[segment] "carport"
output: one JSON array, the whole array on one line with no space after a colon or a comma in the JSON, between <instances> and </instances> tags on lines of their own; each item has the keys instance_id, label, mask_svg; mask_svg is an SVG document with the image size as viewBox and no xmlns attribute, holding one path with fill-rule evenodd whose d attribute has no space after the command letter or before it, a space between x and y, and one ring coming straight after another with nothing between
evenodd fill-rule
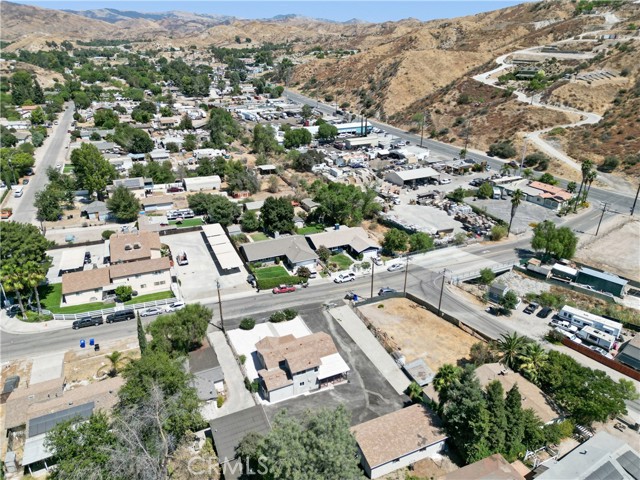
<instances>
[{"instance_id":1,"label":"carport","mask_svg":"<svg viewBox=\"0 0 640 480\"><path fill-rule=\"evenodd\" d=\"M219 272L223 275L227 274L238 273L243 265L243 262L237 253L223 228L220 224L213 224L202 226L202 233L205 239L209 251L212 255L214 261Z\"/></svg>"},{"instance_id":2,"label":"carport","mask_svg":"<svg viewBox=\"0 0 640 480\"><path fill-rule=\"evenodd\" d=\"M399 171L393 171L387 174L385 178L389 182L399 186L412 185L418 185L427 183L430 178L440 178L440 173L430 167L424 167L416 169Z\"/></svg>"}]
</instances>

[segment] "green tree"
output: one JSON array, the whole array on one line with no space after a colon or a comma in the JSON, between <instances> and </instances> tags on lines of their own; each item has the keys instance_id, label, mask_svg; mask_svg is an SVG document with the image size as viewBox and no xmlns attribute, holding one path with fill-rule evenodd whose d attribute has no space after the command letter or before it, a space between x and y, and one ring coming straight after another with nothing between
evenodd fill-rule
<instances>
[{"instance_id":1,"label":"green tree","mask_svg":"<svg viewBox=\"0 0 640 480\"><path fill-rule=\"evenodd\" d=\"M231 193L239 191L248 191L253 194L259 191L260 183L257 177L251 172L250 172L244 168L240 171L232 171L226 174L227 187L227 191ZM231 162L227 162L228 166Z\"/></svg>"},{"instance_id":2,"label":"green tree","mask_svg":"<svg viewBox=\"0 0 640 480\"><path fill-rule=\"evenodd\" d=\"M304 104L301 110L301 114L304 120L306 120L310 119L313 115L313 109L310 105L306 104Z\"/></svg>"},{"instance_id":3,"label":"green tree","mask_svg":"<svg viewBox=\"0 0 640 480\"><path fill-rule=\"evenodd\" d=\"M485 391L486 402L489 415L489 432L487 438L489 449L495 453L502 453L505 449L505 434L508 428L508 423L505 404L504 393L502 385L497 379L487 384Z\"/></svg>"},{"instance_id":4,"label":"green tree","mask_svg":"<svg viewBox=\"0 0 640 480\"><path fill-rule=\"evenodd\" d=\"M558 181L554 178L554 176L547 172L545 173L539 177L538 181L542 183L544 183L548 185L557 185Z\"/></svg>"},{"instance_id":5,"label":"green tree","mask_svg":"<svg viewBox=\"0 0 640 480\"><path fill-rule=\"evenodd\" d=\"M299 128L295 129L292 129L286 132L284 136L284 147L289 149L292 148L296 148L304 145L308 145L312 140L312 136L310 132L305 128Z\"/></svg>"},{"instance_id":6,"label":"green tree","mask_svg":"<svg viewBox=\"0 0 640 480\"><path fill-rule=\"evenodd\" d=\"M182 117L178 127L179 130L192 130L194 129L192 121L190 117L185 113Z\"/></svg>"},{"instance_id":7,"label":"green tree","mask_svg":"<svg viewBox=\"0 0 640 480\"><path fill-rule=\"evenodd\" d=\"M24 266L23 270L25 277L25 285L30 288L34 295L35 296L38 313L42 313L41 303L38 288L46 278L47 269L49 265L38 263L34 261L29 261Z\"/></svg>"},{"instance_id":8,"label":"green tree","mask_svg":"<svg viewBox=\"0 0 640 480\"><path fill-rule=\"evenodd\" d=\"M263 228L266 232L273 233L277 232L282 233L289 232L293 232L294 228L293 218L294 216L294 210L290 199L286 197L274 198L276 197L268 197L264 203L260 210L260 220Z\"/></svg>"},{"instance_id":9,"label":"green tree","mask_svg":"<svg viewBox=\"0 0 640 480\"><path fill-rule=\"evenodd\" d=\"M37 125L42 125L46 122L46 117L45 113L41 107L39 107L33 111L32 112L30 118L32 124Z\"/></svg>"},{"instance_id":10,"label":"green tree","mask_svg":"<svg viewBox=\"0 0 640 480\"><path fill-rule=\"evenodd\" d=\"M494 281L495 277L495 273L491 269L487 267L480 270L480 275L479 282L483 285L489 285Z\"/></svg>"},{"instance_id":11,"label":"green tree","mask_svg":"<svg viewBox=\"0 0 640 480\"><path fill-rule=\"evenodd\" d=\"M197 193L188 197L189 208L193 209L195 213L199 215L204 214L208 216L208 223L219 223L224 226L231 224L241 214L240 206L223 196L201 193Z\"/></svg>"},{"instance_id":12,"label":"green tree","mask_svg":"<svg viewBox=\"0 0 640 480\"><path fill-rule=\"evenodd\" d=\"M423 391L421 386L417 382L413 381L409 385L406 392L409 397L414 403L420 403L423 399Z\"/></svg>"},{"instance_id":13,"label":"green tree","mask_svg":"<svg viewBox=\"0 0 640 480\"><path fill-rule=\"evenodd\" d=\"M314 165L321 163L325 160L325 156L321 152L314 150L310 150L306 152L302 153L296 150L290 150L287 154L287 159L291 161L292 168L299 172L311 172Z\"/></svg>"},{"instance_id":14,"label":"green tree","mask_svg":"<svg viewBox=\"0 0 640 480\"><path fill-rule=\"evenodd\" d=\"M490 156L494 156L505 159L515 157L517 153L515 148L511 142L506 142L504 141L491 144L489 148L488 153Z\"/></svg>"},{"instance_id":15,"label":"green tree","mask_svg":"<svg viewBox=\"0 0 640 480\"><path fill-rule=\"evenodd\" d=\"M41 222L46 221L51 221L49 222L57 221L62 214L61 197L59 191L49 185L47 185L44 190L36 192L35 196L34 205L37 209L36 214L36 219Z\"/></svg>"},{"instance_id":16,"label":"green tree","mask_svg":"<svg viewBox=\"0 0 640 480\"><path fill-rule=\"evenodd\" d=\"M511 389L507 392L505 402L506 413L508 420L508 427L505 431L505 446L508 447L511 456L515 457L522 449L522 443L524 436L524 422L522 406L522 399L516 382Z\"/></svg>"},{"instance_id":17,"label":"green tree","mask_svg":"<svg viewBox=\"0 0 640 480\"><path fill-rule=\"evenodd\" d=\"M183 147L186 151L190 152L196 149L197 147L197 140L196 135L192 134L187 134L184 138Z\"/></svg>"},{"instance_id":18,"label":"green tree","mask_svg":"<svg viewBox=\"0 0 640 480\"><path fill-rule=\"evenodd\" d=\"M317 254L321 261L326 264L329 259L331 255L331 251L325 246L324 245L320 245L316 251Z\"/></svg>"},{"instance_id":19,"label":"green tree","mask_svg":"<svg viewBox=\"0 0 640 480\"><path fill-rule=\"evenodd\" d=\"M490 183L486 182L482 184L478 190L478 198L483 199L488 199L493 197L493 187Z\"/></svg>"},{"instance_id":20,"label":"green tree","mask_svg":"<svg viewBox=\"0 0 640 480\"><path fill-rule=\"evenodd\" d=\"M254 128L251 146L254 152L260 154L267 154L272 153L278 150L278 143L276 139L274 129L268 125L264 126L258 123Z\"/></svg>"},{"instance_id":21,"label":"green tree","mask_svg":"<svg viewBox=\"0 0 640 480\"><path fill-rule=\"evenodd\" d=\"M114 215L119 222L130 222L136 220L139 212L141 208L140 203L136 196L127 188L121 185L114 190L106 203L108 208Z\"/></svg>"},{"instance_id":22,"label":"green tree","mask_svg":"<svg viewBox=\"0 0 640 480\"><path fill-rule=\"evenodd\" d=\"M548 356L547 352L539 343L531 342L526 345L520 356L520 370L526 378L535 384L539 384L539 376L541 371L547 362Z\"/></svg>"},{"instance_id":23,"label":"green tree","mask_svg":"<svg viewBox=\"0 0 640 480\"><path fill-rule=\"evenodd\" d=\"M149 346L153 349L160 349L165 351L174 355L180 355L185 354L201 345L212 317L212 311L209 309L199 304L191 304L169 315L162 315L148 325L147 330L151 335L153 339Z\"/></svg>"},{"instance_id":24,"label":"green tree","mask_svg":"<svg viewBox=\"0 0 640 480\"><path fill-rule=\"evenodd\" d=\"M516 370L521 356L525 350L530 341L527 337L521 336L514 332L510 334L503 333L496 343L496 349L499 355L499 361L504 365L509 368Z\"/></svg>"},{"instance_id":25,"label":"green tree","mask_svg":"<svg viewBox=\"0 0 640 480\"><path fill-rule=\"evenodd\" d=\"M576 182L572 181L567 184L567 188L566 188L569 193L575 193L577 186Z\"/></svg>"},{"instance_id":26,"label":"green tree","mask_svg":"<svg viewBox=\"0 0 640 480\"><path fill-rule=\"evenodd\" d=\"M433 238L429 235L423 232L415 232L409 236L409 250L412 252L422 252L434 249L434 242Z\"/></svg>"},{"instance_id":27,"label":"green tree","mask_svg":"<svg viewBox=\"0 0 640 480\"><path fill-rule=\"evenodd\" d=\"M114 377L118 375L129 361L131 361L130 357L126 356L121 352L116 350L104 357L109 361L109 364L105 365L98 370L97 374L102 376L102 373L106 371L107 375L111 377Z\"/></svg>"},{"instance_id":28,"label":"green tree","mask_svg":"<svg viewBox=\"0 0 640 480\"><path fill-rule=\"evenodd\" d=\"M230 113L223 109L219 108L212 108L209 112L209 119L207 123L207 127L210 131L210 140L213 148L226 148L228 143L234 140L240 135L241 130L239 125L233 118Z\"/></svg>"},{"instance_id":29,"label":"green tree","mask_svg":"<svg viewBox=\"0 0 640 480\"><path fill-rule=\"evenodd\" d=\"M507 236L507 228L500 224L495 224L491 229L490 233L490 237L492 241L498 241L502 239Z\"/></svg>"},{"instance_id":30,"label":"green tree","mask_svg":"<svg viewBox=\"0 0 640 480\"><path fill-rule=\"evenodd\" d=\"M319 140L326 141L332 141L338 136L338 132L337 128L333 125L327 123L323 123L323 124L319 126L318 131L316 136Z\"/></svg>"},{"instance_id":31,"label":"green tree","mask_svg":"<svg viewBox=\"0 0 640 480\"><path fill-rule=\"evenodd\" d=\"M18 140L16 136L8 129L3 125L0 128L0 147L5 148L13 147L17 144Z\"/></svg>"},{"instance_id":32,"label":"green tree","mask_svg":"<svg viewBox=\"0 0 640 480\"><path fill-rule=\"evenodd\" d=\"M94 125L99 128L110 129L114 129L119 122L119 117L117 113L113 110L109 109L100 109L95 112L93 120L94 120Z\"/></svg>"},{"instance_id":33,"label":"green tree","mask_svg":"<svg viewBox=\"0 0 640 480\"><path fill-rule=\"evenodd\" d=\"M582 176L580 185L577 197L577 200L581 198L582 191L587 181L589 175L593 168L593 162L590 160L584 160L581 165L581 172ZM578 202L577 201L574 205L574 212L577 212Z\"/></svg>"},{"instance_id":34,"label":"green tree","mask_svg":"<svg viewBox=\"0 0 640 480\"><path fill-rule=\"evenodd\" d=\"M508 225L507 235L509 235L514 217L515 217L517 209L520 205L524 199L525 195L520 189L516 189L512 194L511 203L511 208L509 226Z\"/></svg>"},{"instance_id":35,"label":"green tree","mask_svg":"<svg viewBox=\"0 0 640 480\"><path fill-rule=\"evenodd\" d=\"M123 285L116 287L115 292L117 299L121 302L125 302L131 300L131 299L133 295L133 289L131 286L127 285Z\"/></svg>"},{"instance_id":36,"label":"green tree","mask_svg":"<svg viewBox=\"0 0 640 480\"><path fill-rule=\"evenodd\" d=\"M321 205L311 214L311 220L328 225L339 224L355 225L360 224L363 219L373 218L380 209L380 205L375 200L378 194L372 189L361 190L358 186L338 183L323 184L314 182L310 191L315 191L314 200Z\"/></svg>"},{"instance_id":37,"label":"green tree","mask_svg":"<svg viewBox=\"0 0 640 480\"><path fill-rule=\"evenodd\" d=\"M440 368L434 378L433 383L435 389L438 394L440 406L444 406L447 402L449 398L448 392L451 387L461 376L462 372L462 368L449 364L443 364Z\"/></svg>"},{"instance_id":38,"label":"green tree","mask_svg":"<svg viewBox=\"0 0 640 480\"><path fill-rule=\"evenodd\" d=\"M147 340L143 325L139 313L136 314L137 329L137 333L139 348L142 356L144 355L147 348Z\"/></svg>"},{"instance_id":39,"label":"green tree","mask_svg":"<svg viewBox=\"0 0 640 480\"><path fill-rule=\"evenodd\" d=\"M544 251L545 256L553 256L557 258L571 259L575 254L578 240L575 234L570 228L566 227L556 228L555 224L549 220L545 221L536 225L533 232L534 234L531 243L533 249L537 251Z\"/></svg>"},{"instance_id":40,"label":"green tree","mask_svg":"<svg viewBox=\"0 0 640 480\"><path fill-rule=\"evenodd\" d=\"M470 359L473 364L477 367L483 365L487 363L493 363L497 360L493 349L491 345L485 342L481 341L472 345L470 352Z\"/></svg>"},{"instance_id":41,"label":"green tree","mask_svg":"<svg viewBox=\"0 0 640 480\"><path fill-rule=\"evenodd\" d=\"M398 252L407 250L407 245L409 238L408 234L402 230L393 228L385 233L384 238L382 245L385 250L389 252Z\"/></svg>"},{"instance_id":42,"label":"green tree","mask_svg":"<svg viewBox=\"0 0 640 480\"><path fill-rule=\"evenodd\" d=\"M98 199L102 199L105 189L117 176L115 168L103 157L95 146L87 143L83 143L80 148L74 150L71 155L71 162L74 168L74 172L80 188L88 190L89 195L97 194Z\"/></svg>"}]
</instances>

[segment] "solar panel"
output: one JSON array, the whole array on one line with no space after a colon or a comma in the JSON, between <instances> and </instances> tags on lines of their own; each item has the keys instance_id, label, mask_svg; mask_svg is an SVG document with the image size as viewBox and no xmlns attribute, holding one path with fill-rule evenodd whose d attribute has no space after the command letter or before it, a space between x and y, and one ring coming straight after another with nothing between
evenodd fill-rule
<instances>
[{"instance_id":1,"label":"solar panel","mask_svg":"<svg viewBox=\"0 0 640 480\"><path fill-rule=\"evenodd\" d=\"M633 451L629 450L617 458L617 462L621 465L624 470L636 480L640 480L640 457Z\"/></svg>"},{"instance_id":2,"label":"solar panel","mask_svg":"<svg viewBox=\"0 0 640 480\"><path fill-rule=\"evenodd\" d=\"M611 462L606 462L596 470L584 479L587 480L624 480L624 478L614 467Z\"/></svg>"},{"instance_id":3,"label":"solar panel","mask_svg":"<svg viewBox=\"0 0 640 480\"><path fill-rule=\"evenodd\" d=\"M83 420L88 419L91 415L94 409L94 402L91 402L76 406L57 412L34 418L29 421L28 432L28 436L29 438L46 433L52 429L58 424L75 417L79 417Z\"/></svg>"}]
</instances>

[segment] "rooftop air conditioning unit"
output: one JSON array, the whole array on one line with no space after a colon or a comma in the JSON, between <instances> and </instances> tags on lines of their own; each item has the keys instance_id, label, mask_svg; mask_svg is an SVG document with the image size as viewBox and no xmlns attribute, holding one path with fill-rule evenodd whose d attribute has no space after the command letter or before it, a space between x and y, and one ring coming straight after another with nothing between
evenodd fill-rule
<instances>
[{"instance_id":1,"label":"rooftop air conditioning unit","mask_svg":"<svg viewBox=\"0 0 640 480\"><path fill-rule=\"evenodd\" d=\"M133 248L136 249L141 249L142 247L142 246L139 242L135 242L137 243L134 243Z\"/></svg>"},{"instance_id":2,"label":"rooftop air conditioning unit","mask_svg":"<svg viewBox=\"0 0 640 480\"><path fill-rule=\"evenodd\" d=\"M125 248L124 246L125 251L133 250L131 249L133 248L131 244L125 244Z\"/></svg>"}]
</instances>

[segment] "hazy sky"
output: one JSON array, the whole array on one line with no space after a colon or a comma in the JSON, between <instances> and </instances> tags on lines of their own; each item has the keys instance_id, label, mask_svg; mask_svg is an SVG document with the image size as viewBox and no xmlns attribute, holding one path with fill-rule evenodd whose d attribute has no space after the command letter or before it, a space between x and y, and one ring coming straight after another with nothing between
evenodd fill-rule
<instances>
[{"instance_id":1,"label":"hazy sky","mask_svg":"<svg viewBox=\"0 0 640 480\"><path fill-rule=\"evenodd\" d=\"M37 5L48 8L79 10L106 8L144 12L157 12L175 10L228 15L244 18L266 18L281 14L297 14L311 17L342 21L354 18L375 22L401 19L411 17L423 20L457 17L503 8L525 2L522 0L512 0L488 1L484 0L404 1L363 0L355 1L326 0L321 2L309 0L285 1L268 1L264 0L252 1L173 1L155 0L151 1L101 0L70 1L50 0L18 0L17 3Z\"/></svg>"}]
</instances>

